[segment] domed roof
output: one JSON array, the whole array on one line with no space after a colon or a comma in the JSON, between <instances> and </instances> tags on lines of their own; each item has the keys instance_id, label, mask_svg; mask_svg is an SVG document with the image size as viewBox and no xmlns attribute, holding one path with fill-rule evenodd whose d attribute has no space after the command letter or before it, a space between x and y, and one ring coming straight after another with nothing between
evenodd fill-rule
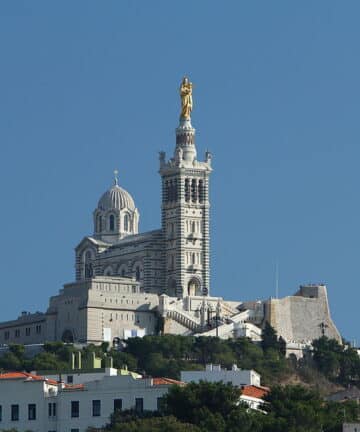
<instances>
[{"instance_id":1,"label":"domed roof","mask_svg":"<svg viewBox=\"0 0 360 432\"><path fill-rule=\"evenodd\" d=\"M129 193L124 189L119 186L116 181L115 184L107 191L102 195L98 203L98 208L102 210L107 210L114 209L121 210L125 208L134 211L135 209L135 204L133 199Z\"/></svg>"}]
</instances>

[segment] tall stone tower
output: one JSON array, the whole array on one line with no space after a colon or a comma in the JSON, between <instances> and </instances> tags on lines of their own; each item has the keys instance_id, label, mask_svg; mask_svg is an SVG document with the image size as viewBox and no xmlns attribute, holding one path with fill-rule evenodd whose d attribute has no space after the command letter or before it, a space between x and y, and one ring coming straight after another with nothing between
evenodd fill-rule
<instances>
[{"instance_id":1,"label":"tall stone tower","mask_svg":"<svg viewBox=\"0 0 360 432\"><path fill-rule=\"evenodd\" d=\"M176 131L176 145L173 157L167 162L164 151L160 153L160 174L162 178L162 228L165 245L164 253L165 257L165 285L163 290L167 295L177 297L209 295L210 283L209 261L210 257L209 232L209 176L211 172L211 154L207 151L203 162L198 161L195 143L195 129L191 126L192 94L192 85L187 78L184 78L180 88L180 92L182 105L179 125Z\"/></svg>"}]
</instances>

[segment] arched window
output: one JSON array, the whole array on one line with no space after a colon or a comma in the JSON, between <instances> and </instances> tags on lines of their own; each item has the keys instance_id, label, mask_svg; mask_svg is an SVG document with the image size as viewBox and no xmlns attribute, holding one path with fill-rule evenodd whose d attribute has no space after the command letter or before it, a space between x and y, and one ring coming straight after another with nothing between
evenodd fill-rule
<instances>
[{"instance_id":1,"label":"arched window","mask_svg":"<svg viewBox=\"0 0 360 432\"><path fill-rule=\"evenodd\" d=\"M172 179L169 183L169 200L171 203L174 199L174 183Z\"/></svg>"},{"instance_id":2,"label":"arched window","mask_svg":"<svg viewBox=\"0 0 360 432\"><path fill-rule=\"evenodd\" d=\"M67 330L64 331L62 335L62 342L67 343L73 343L74 341L74 336L72 331L67 329Z\"/></svg>"},{"instance_id":3,"label":"arched window","mask_svg":"<svg viewBox=\"0 0 360 432\"><path fill-rule=\"evenodd\" d=\"M121 264L119 268L118 269L117 274L118 274L122 277L126 277L127 272L128 274L128 269L126 265L127 264Z\"/></svg>"},{"instance_id":4,"label":"arched window","mask_svg":"<svg viewBox=\"0 0 360 432\"><path fill-rule=\"evenodd\" d=\"M138 282L140 279L141 271L140 273L140 268L138 265L135 270L135 277Z\"/></svg>"},{"instance_id":5,"label":"arched window","mask_svg":"<svg viewBox=\"0 0 360 432\"><path fill-rule=\"evenodd\" d=\"M178 183L176 178L174 181L174 185L173 200L176 202L178 199Z\"/></svg>"},{"instance_id":6,"label":"arched window","mask_svg":"<svg viewBox=\"0 0 360 432\"><path fill-rule=\"evenodd\" d=\"M106 268L104 272L104 276L112 276L113 274L113 270L111 266L110 266L106 267Z\"/></svg>"},{"instance_id":7,"label":"arched window","mask_svg":"<svg viewBox=\"0 0 360 432\"><path fill-rule=\"evenodd\" d=\"M186 178L185 181L185 198L186 202L189 202L190 200L190 182L189 178Z\"/></svg>"},{"instance_id":8,"label":"arched window","mask_svg":"<svg viewBox=\"0 0 360 432\"><path fill-rule=\"evenodd\" d=\"M115 229L115 219L114 215L110 215L109 220L109 227L110 231L114 231Z\"/></svg>"},{"instance_id":9,"label":"arched window","mask_svg":"<svg viewBox=\"0 0 360 432\"><path fill-rule=\"evenodd\" d=\"M200 284L198 280L194 278L190 280L188 284L188 295L191 296L197 296L201 295L200 286Z\"/></svg>"},{"instance_id":10,"label":"arched window","mask_svg":"<svg viewBox=\"0 0 360 432\"><path fill-rule=\"evenodd\" d=\"M101 232L102 230L102 217L103 216L99 215L97 217L97 232Z\"/></svg>"},{"instance_id":11,"label":"arched window","mask_svg":"<svg viewBox=\"0 0 360 432\"><path fill-rule=\"evenodd\" d=\"M191 186L191 199L193 203L197 202L197 183L196 179L192 179Z\"/></svg>"},{"instance_id":12,"label":"arched window","mask_svg":"<svg viewBox=\"0 0 360 432\"><path fill-rule=\"evenodd\" d=\"M86 251L84 261L84 274L85 278L92 278L93 276L93 272L92 259L92 255L90 250Z\"/></svg>"},{"instance_id":13,"label":"arched window","mask_svg":"<svg viewBox=\"0 0 360 432\"><path fill-rule=\"evenodd\" d=\"M129 218L128 214L125 214L124 217L124 229L125 231L129 231Z\"/></svg>"},{"instance_id":14,"label":"arched window","mask_svg":"<svg viewBox=\"0 0 360 432\"><path fill-rule=\"evenodd\" d=\"M203 180L199 180L198 191L198 198L200 203L202 203L204 200L204 185Z\"/></svg>"},{"instance_id":15,"label":"arched window","mask_svg":"<svg viewBox=\"0 0 360 432\"><path fill-rule=\"evenodd\" d=\"M170 191L169 182L170 181L166 180L165 185L165 202L169 202L170 198Z\"/></svg>"},{"instance_id":16,"label":"arched window","mask_svg":"<svg viewBox=\"0 0 360 432\"><path fill-rule=\"evenodd\" d=\"M168 282L168 286L167 293L169 296L174 297L176 296L176 281L174 279L170 279Z\"/></svg>"}]
</instances>

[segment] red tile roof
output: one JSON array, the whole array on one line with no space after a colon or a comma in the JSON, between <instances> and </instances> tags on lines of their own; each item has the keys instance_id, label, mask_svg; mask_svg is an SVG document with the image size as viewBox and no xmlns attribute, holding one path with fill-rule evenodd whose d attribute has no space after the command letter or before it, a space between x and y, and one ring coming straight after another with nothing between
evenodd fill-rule
<instances>
[{"instance_id":1,"label":"red tile roof","mask_svg":"<svg viewBox=\"0 0 360 432\"><path fill-rule=\"evenodd\" d=\"M65 384L65 388L64 386L63 390L68 391L73 391L84 390L85 387L84 384Z\"/></svg>"},{"instance_id":2,"label":"red tile roof","mask_svg":"<svg viewBox=\"0 0 360 432\"><path fill-rule=\"evenodd\" d=\"M153 385L179 385L181 386L185 384L185 383L173 379L160 377L161 378L153 378Z\"/></svg>"},{"instance_id":3,"label":"red tile roof","mask_svg":"<svg viewBox=\"0 0 360 432\"><path fill-rule=\"evenodd\" d=\"M26 372L7 372L5 373L0 373L0 379L22 379L30 381L45 381L49 383L49 384L58 385L57 381L45 378L45 377L38 375L31 374Z\"/></svg>"},{"instance_id":4,"label":"red tile roof","mask_svg":"<svg viewBox=\"0 0 360 432\"><path fill-rule=\"evenodd\" d=\"M267 387L257 386L251 385L247 385L242 387L242 395L245 396L252 397L260 399L262 399L269 393L270 389Z\"/></svg>"}]
</instances>

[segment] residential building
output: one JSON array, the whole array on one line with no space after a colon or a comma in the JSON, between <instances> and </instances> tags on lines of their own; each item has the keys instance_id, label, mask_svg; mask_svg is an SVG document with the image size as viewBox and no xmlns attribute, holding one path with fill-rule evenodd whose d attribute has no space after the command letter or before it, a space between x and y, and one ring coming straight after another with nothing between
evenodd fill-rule
<instances>
[{"instance_id":1,"label":"residential building","mask_svg":"<svg viewBox=\"0 0 360 432\"><path fill-rule=\"evenodd\" d=\"M106 375L97 380L76 385L67 385L41 376L20 372L0 374L0 430L13 428L20 432L30 431L35 432L85 432L89 426L99 428L108 423L111 415L116 410L134 409L140 412L147 410L155 411L161 406L163 397L172 385L181 385L179 381L163 378L135 378L130 375L122 375L116 376Z\"/></svg>"}]
</instances>

